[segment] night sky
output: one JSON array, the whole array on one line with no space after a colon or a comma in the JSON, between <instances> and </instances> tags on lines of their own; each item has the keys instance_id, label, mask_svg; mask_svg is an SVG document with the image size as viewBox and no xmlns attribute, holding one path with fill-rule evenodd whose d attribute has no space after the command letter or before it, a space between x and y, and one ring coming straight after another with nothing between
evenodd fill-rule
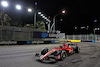
<instances>
[{"instance_id":1,"label":"night sky","mask_svg":"<svg viewBox=\"0 0 100 67\"><path fill-rule=\"evenodd\" d=\"M65 9L66 10L66 14L64 15L60 15L56 17L56 29L67 34L88 34L93 33L93 28L95 27L99 27L100 25L100 4L99 0L10 0L8 1L12 4L9 5L9 10L7 7L6 11L7 9L9 13L10 12L14 13L19 14L24 17L25 20L24 21L25 23L24 24L28 22L29 23L28 21L32 20L32 17L28 17L33 15L28 13L27 12L27 8L30 7L34 8L34 2L38 2L37 9L44 13L46 16L50 16L50 20L52 21L53 17L57 14L61 12L61 10ZM16 8L15 10L13 5L16 4L18 4L16 3L22 4L23 9L20 12L16 11ZM85 29L81 29L80 27L86 27ZM100 32L98 31L97 31L98 35ZM94 20L97 20L95 23ZM14 9L13 10L13 11L10 10ZM77 29L74 28L77 27ZM34 10L33 13L34 15ZM88 29L87 27L88 25ZM28 19L25 19L26 18Z\"/></svg>"}]
</instances>

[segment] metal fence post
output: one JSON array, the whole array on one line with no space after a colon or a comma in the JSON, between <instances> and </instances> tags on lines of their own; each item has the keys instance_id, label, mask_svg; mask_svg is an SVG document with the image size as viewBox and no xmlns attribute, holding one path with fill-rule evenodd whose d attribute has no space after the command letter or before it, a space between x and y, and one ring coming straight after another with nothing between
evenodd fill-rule
<instances>
[{"instance_id":1,"label":"metal fence post","mask_svg":"<svg viewBox=\"0 0 100 67\"><path fill-rule=\"evenodd\" d=\"M1 27L1 42L2 40L2 25Z\"/></svg>"},{"instance_id":2,"label":"metal fence post","mask_svg":"<svg viewBox=\"0 0 100 67\"><path fill-rule=\"evenodd\" d=\"M89 40L89 37L87 33L87 40Z\"/></svg>"},{"instance_id":3,"label":"metal fence post","mask_svg":"<svg viewBox=\"0 0 100 67\"><path fill-rule=\"evenodd\" d=\"M73 34L73 36L73 41L75 38Z\"/></svg>"},{"instance_id":4,"label":"metal fence post","mask_svg":"<svg viewBox=\"0 0 100 67\"><path fill-rule=\"evenodd\" d=\"M30 35L31 35L31 31L27 32L29 33L29 36L28 40L31 40L31 36Z\"/></svg>"},{"instance_id":5,"label":"metal fence post","mask_svg":"<svg viewBox=\"0 0 100 67\"><path fill-rule=\"evenodd\" d=\"M81 39L81 33L80 35L80 41Z\"/></svg>"},{"instance_id":6,"label":"metal fence post","mask_svg":"<svg viewBox=\"0 0 100 67\"><path fill-rule=\"evenodd\" d=\"M95 42L97 39L97 35L95 35Z\"/></svg>"},{"instance_id":7,"label":"metal fence post","mask_svg":"<svg viewBox=\"0 0 100 67\"><path fill-rule=\"evenodd\" d=\"M87 40L87 36L85 34L85 40Z\"/></svg>"},{"instance_id":8,"label":"metal fence post","mask_svg":"<svg viewBox=\"0 0 100 67\"><path fill-rule=\"evenodd\" d=\"M12 40L15 40L15 28L13 26L13 35Z\"/></svg>"}]
</instances>

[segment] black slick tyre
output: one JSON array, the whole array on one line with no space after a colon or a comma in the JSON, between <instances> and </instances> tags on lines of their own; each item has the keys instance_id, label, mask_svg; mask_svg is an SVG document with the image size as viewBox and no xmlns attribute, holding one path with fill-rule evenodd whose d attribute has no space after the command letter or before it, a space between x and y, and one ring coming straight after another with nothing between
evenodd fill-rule
<instances>
[{"instance_id":1,"label":"black slick tyre","mask_svg":"<svg viewBox=\"0 0 100 67\"><path fill-rule=\"evenodd\" d=\"M64 60L66 58L67 54L65 51L63 54L62 52L61 60Z\"/></svg>"}]
</instances>

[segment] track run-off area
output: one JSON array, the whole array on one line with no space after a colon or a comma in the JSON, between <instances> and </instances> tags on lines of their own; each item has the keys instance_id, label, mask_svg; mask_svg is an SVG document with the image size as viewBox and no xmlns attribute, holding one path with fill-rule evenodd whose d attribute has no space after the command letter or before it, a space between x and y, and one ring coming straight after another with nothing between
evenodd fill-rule
<instances>
[{"instance_id":1,"label":"track run-off area","mask_svg":"<svg viewBox=\"0 0 100 67\"><path fill-rule=\"evenodd\" d=\"M82 43L77 43L81 50L80 53L78 53L71 55L67 57L66 58L66 59L62 61L58 61L55 63L44 63L37 61L36 56L35 58L35 54L40 52L42 48L48 47L47 48L50 50L54 48L55 47L59 47L60 45L64 45L62 44L44 44L28 45L8 45L0 46L0 67L100 67L100 43L84 42L80 42Z\"/></svg>"}]
</instances>

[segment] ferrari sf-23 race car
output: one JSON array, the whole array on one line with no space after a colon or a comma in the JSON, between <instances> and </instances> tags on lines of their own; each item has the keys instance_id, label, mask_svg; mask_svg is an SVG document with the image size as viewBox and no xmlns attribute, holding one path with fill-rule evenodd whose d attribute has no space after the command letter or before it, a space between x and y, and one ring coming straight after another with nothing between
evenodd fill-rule
<instances>
[{"instance_id":1,"label":"ferrari sf-23 race car","mask_svg":"<svg viewBox=\"0 0 100 67\"><path fill-rule=\"evenodd\" d=\"M41 54L37 53L36 52L35 57L39 58L37 59L43 62L56 62L58 60L64 60L66 57L75 53L79 53L80 51L80 49L77 44L73 44L71 43L69 44L63 44L63 46L57 47L56 47L50 51L48 51L48 48L43 48L41 52Z\"/></svg>"}]
</instances>

